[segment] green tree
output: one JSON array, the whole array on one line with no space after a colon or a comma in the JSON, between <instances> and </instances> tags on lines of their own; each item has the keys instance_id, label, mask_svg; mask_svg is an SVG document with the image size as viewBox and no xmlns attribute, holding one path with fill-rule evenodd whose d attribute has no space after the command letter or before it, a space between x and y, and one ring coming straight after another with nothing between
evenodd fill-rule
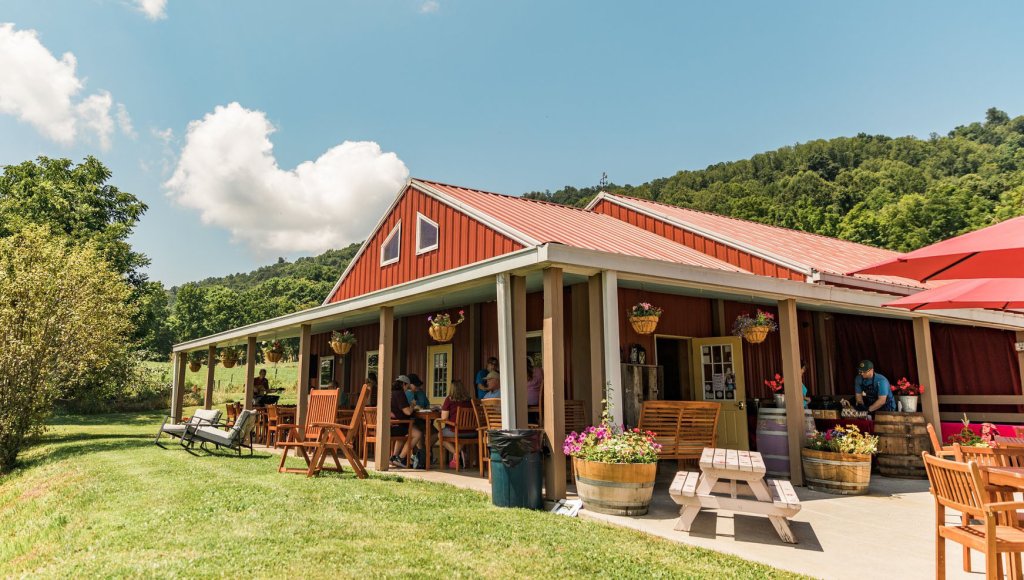
<instances>
[{"instance_id":1,"label":"green tree","mask_svg":"<svg viewBox=\"0 0 1024 580\"><path fill-rule=\"evenodd\" d=\"M40 433L62 386L101 371L121 360L124 345L131 330L131 309L126 305L130 289L102 258L97 248L70 243L39 226L28 226L0 240L0 344L4 345L0 352L0 472L11 470L27 437Z\"/></svg>"}]
</instances>

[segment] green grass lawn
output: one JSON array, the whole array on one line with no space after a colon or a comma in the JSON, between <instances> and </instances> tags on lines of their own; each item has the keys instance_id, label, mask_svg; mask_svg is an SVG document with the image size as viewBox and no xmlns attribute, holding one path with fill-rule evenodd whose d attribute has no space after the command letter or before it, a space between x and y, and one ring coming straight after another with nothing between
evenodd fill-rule
<instances>
[{"instance_id":1,"label":"green grass lawn","mask_svg":"<svg viewBox=\"0 0 1024 580\"><path fill-rule=\"evenodd\" d=\"M360 481L349 472L310 478L276 472L277 457L265 454L239 458L225 453L195 457L176 445L164 450L151 443L160 418L155 414L57 417L50 432L24 454L19 469L0 478L0 576L91 577L103 576L166 577L182 576L309 577L591 577L796 577L787 573L707 550L682 546L629 530L527 510L494 508L485 494L385 474Z\"/></svg>"},{"instance_id":2,"label":"green grass lawn","mask_svg":"<svg viewBox=\"0 0 1024 580\"><path fill-rule=\"evenodd\" d=\"M239 363L229 370L218 363L215 368L214 404L219 405L229 400L238 401L243 399L246 367L244 363ZM256 374L262 369L267 369L267 377L271 388L284 388L280 401L283 405L296 403L297 369L297 362L281 362L279 363L268 363L256 366ZM197 386L201 397L205 390L207 375L207 368L204 364L198 372L191 372L186 366L185 381L187 390ZM166 382L171 382L171 362L145 362L146 366L166 376Z\"/></svg>"}]
</instances>

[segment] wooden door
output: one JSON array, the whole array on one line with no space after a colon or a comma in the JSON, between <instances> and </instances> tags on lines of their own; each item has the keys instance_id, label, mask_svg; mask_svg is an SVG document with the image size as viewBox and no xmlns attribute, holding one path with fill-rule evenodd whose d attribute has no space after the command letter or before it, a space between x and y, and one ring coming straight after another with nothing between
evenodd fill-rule
<instances>
[{"instance_id":1,"label":"wooden door","mask_svg":"<svg viewBox=\"0 0 1024 580\"><path fill-rule=\"evenodd\" d=\"M453 348L452 344L441 344L427 347L428 378L425 387L428 398L431 404L441 405L447 396L451 385L451 363Z\"/></svg>"},{"instance_id":2,"label":"wooden door","mask_svg":"<svg viewBox=\"0 0 1024 580\"><path fill-rule=\"evenodd\" d=\"M745 386L742 359L742 339L738 337L714 337L710 338L691 339L691 357L693 374L694 400L720 403L721 407L718 424L717 445L722 448L748 450L748 437Z\"/></svg>"}]
</instances>

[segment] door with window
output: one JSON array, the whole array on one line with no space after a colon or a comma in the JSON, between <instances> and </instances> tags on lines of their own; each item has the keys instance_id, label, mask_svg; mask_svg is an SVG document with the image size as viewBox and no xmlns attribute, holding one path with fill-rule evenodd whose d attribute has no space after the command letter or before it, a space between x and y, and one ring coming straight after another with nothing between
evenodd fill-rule
<instances>
[{"instance_id":1,"label":"door with window","mask_svg":"<svg viewBox=\"0 0 1024 580\"><path fill-rule=\"evenodd\" d=\"M742 359L742 339L738 337L714 337L710 338L691 339L691 359L693 367L694 400L715 402L721 405L718 425L717 446L731 449L748 449L748 437L745 388Z\"/></svg>"},{"instance_id":2,"label":"door with window","mask_svg":"<svg viewBox=\"0 0 1024 580\"><path fill-rule=\"evenodd\" d=\"M447 396L451 385L451 364L453 348L451 344L427 346L428 377L426 386L426 393L431 403L441 405Z\"/></svg>"}]
</instances>

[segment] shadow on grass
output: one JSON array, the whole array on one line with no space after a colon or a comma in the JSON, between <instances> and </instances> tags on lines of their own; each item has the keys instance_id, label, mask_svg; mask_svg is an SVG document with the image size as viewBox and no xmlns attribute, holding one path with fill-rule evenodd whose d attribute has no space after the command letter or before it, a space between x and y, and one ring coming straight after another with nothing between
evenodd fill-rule
<instances>
[{"instance_id":1,"label":"shadow on grass","mask_svg":"<svg viewBox=\"0 0 1024 580\"><path fill-rule=\"evenodd\" d=\"M162 418L169 414L169 410L158 410L154 411L125 413L88 415L78 414L56 414L48 421L48 425L61 426L79 425L86 426L97 426L101 425L114 426L122 425L127 426L134 426L150 424L155 424L154 433Z\"/></svg>"},{"instance_id":2,"label":"shadow on grass","mask_svg":"<svg viewBox=\"0 0 1024 580\"><path fill-rule=\"evenodd\" d=\"M103 452L123 450L134 447L139 448L152 443L144 440L149 438L124 437L112 435L100 438L91 439L91 443L77 443L53 445L36 456L18 461L15 471L27 470L34 467L71 458L80 458L85 455ZM82 439L78 441L89 441L90 439Z\"/></svg>"},{"instance_id":3,"label":"shadow on grass","mask_svg":"<svg viewBox=\"0 0 1024 580\"><path fill-rule=\"evenodd\" d=\"M112 439L140 439L152 441L156 435L144 434L118 434L96 433L74 433L65 435L55 434L47 434L32 442L35 445L57 445L65 443L72 443L80 441L90 441Z\"/></svg>"}]
</instances>

